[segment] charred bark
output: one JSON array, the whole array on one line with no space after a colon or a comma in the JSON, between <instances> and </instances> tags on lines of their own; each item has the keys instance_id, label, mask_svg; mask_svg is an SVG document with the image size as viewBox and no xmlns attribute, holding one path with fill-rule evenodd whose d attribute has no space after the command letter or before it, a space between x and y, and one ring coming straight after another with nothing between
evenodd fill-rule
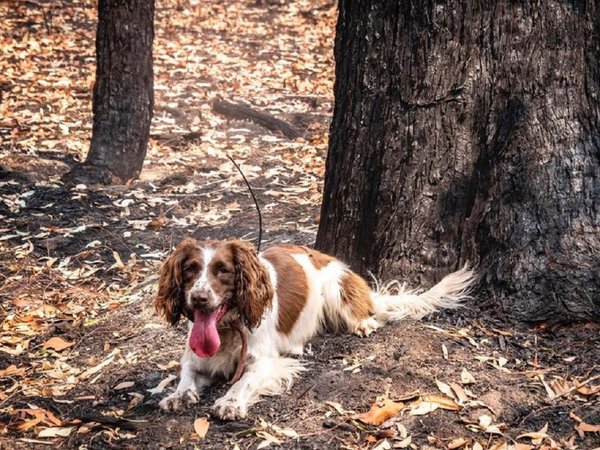
<instances>
[{"instance_id":1,"label":"charred bark","mask_svg":"<svg viewBox=\"0 0 600 450\"><path fill-rule=\"evenodd\" d=\"M93 128L90 149L84 164L65 176L67 181L112 182L124 182L139 176L146 153L153 108L153 76L152 57L154 0L98 0L98 24L96 38L96 78L93 95Z\"/></svg>"},{"instance_id":2,"label":"charred bark","mask_svg":"<svg viewBox=\"0 0 600 450\"><path fill-rule=\"evenodd\" d=\"M508 312L527 320L562 321L600 319L600 7L594 1L498 2L463 1L453 2L379 0L375 2L340 0L335 50L336 62L335 102L317 247L345 260L361 273L370 270L384 279L392 277L431 284L443 274L467 262L478 265L482 276L482 288Z\"/></svg>"}]
</instances>

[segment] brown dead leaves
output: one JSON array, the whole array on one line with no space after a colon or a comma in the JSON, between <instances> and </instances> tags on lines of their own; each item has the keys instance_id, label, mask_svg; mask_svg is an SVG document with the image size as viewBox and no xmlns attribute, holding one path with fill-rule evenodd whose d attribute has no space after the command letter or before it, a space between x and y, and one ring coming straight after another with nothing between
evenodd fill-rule
<instances>
[{"instance_id":1,"label":"brown dead leaves","mask_svg":"<svg viewBox=\"0 0 600 450\"><path fill-rule=\"evenodd\" d=\"M43 349L51 349L59 352L72 346L75 345L75 342L69 342L59 337L53 337L46 341L43 345Z\"/></svg>"},{"instance_id":2,"label":"brown dead leaves","mask_svg":"<svg viewBox=\"0 0 600 450\"><path fill-rule=\"evenodd\" d=\"M21 377L25 375L26 373L26 368L23 367L17 368L17 366L13 364L2 370L0 370L0 378L3 377Z\"/></svg>"},{"instance_id":3,"label":"brown dead leaves","mask_svg":"<svg viewBox=\"0 0 600 450\"><path fill-rule=\"evenodd\" d=\"M377 426L380 425L389 419L396 416L404 407L404 403L399 402L395 402L389 399L386 399L382 401L373 403L370 410L368 412L352 416L353 419L357 419L364 423Z\"/></svg>"},{"instance_id":4,"label":"brown dead leaves","mask_svg":"<svg viewBox=\"0 0 600 450\"><path fill-rule=\"evenodd\" d=\"M454 411L460 410L461 407L448 397L436 394L422 395L417 393L406 394L400 401L395 401L385 395L375 401L367 412L349 415L350 412L345 410L341 404L329 401L325 402L342 416L347 416L346 420L353 421L361 429L366 425L371 427L367 429L371 432L367 437L367 442L375 444L374 448L382 449L399 448L407 448L411 446L412 438L400 421L405 411L414 416L425 415L432 413L439 408ZM375 431L373 427L378 427Z\"/></svg>"},{"instance_id":5,"label":"brown dead leaves","mask_svg":"<svg viewBox=\"0 0 600 450\"><path fill-rule=\"evenodd\" d=\"M452 411L458 411L462 408L454 400L448 397L435 394L422 396L412 404L410 414L413 415L425 415L431 413L439 408Z\"/></svg>"},{"instance_id":6,"label":"brown dead leaves","mask_svg":"<svg viewBox=\"0 0 600 450\"><path fill-rule=\"evenodd\" d=\"M76 255L61 258L45 256L34 259L33 254L21 259L15 258L9 268L9 274L0 286L0 294L9 297L11 302L0 302L0 315L3 319L0 325L0 353L20 358L22 362L18 366L0 367L0 377L4 382L0 400L7 396L22 393L28 396L56 397L65 395L81 381L96 373L94 366L82 367L71 360L78 356L79 350L76 345L80 338L85 337L87 327L96 323L100 314L132 301L134 297L128 297L133 288L128 282L137 278L129 275L140 270L138 263L129 264L134 258L114 266L115 260L102 261L90 250L85 250ZM53 233L76 234L85 226L67 228L47 227L37 235L43 238ZM96 275L101 271L113 271L113 280L110 285ZM121 274L122 283L117 282Z\"/></svg>"},{"instance_id":7,"label":"brown dead leaves","mask_svg":"<svg viewBox=\"0 0 600 450\"><path fill-rule=\"evenodd\" d=\"M571 376L558 376L555 369L542 367L533 357L529 364L503 353L492 351L485 355L490 339L497 339L506 347L508 338L516 338L513 332L494 330L488 333L481 326L479 336L467 327L457 331L448 332L438 327L432 328L464 343L474 352L472 366L459 368L454 378L447 381L435 380L439 393L413 394L400 399L384 396L371 405L368 411L353 414L341 402L325 402L347 422L328 421L327 427L347 430L346 425L355 425L355 429L367 433L366 441L376 449L407 448L413 441L411 433L400 434L404 423L410 423L411 416L422 416L440 414L455 414L455 419L449 419L464 425L464 435L459 435L450 439L437 437L437 429L432 429L426 440L436 448L475 450L581 450L578 439L589 442L590 437L600 433L600 424L584 419L571 410L570 417L573 421L573 432L569 435L560 437L547 425L538 430L524 430L516 423L508 423L502 420L505 408L500 387L479 397L476 393L484 389L494 389L496 380L491 381L485 370L494 372L499 384L504 376L519 379L525 384L531 383L537 385L539 393L547 393L547 402L577 400L577 411L592 412L600 389L596 382L600 377L596 375L582 379ZM451 361L455 356L453 347L442 346L441 358L445 361ZM346 362L343 370L354 374L362 369L359 359L352 365ZM525 419L536 416L537 412L533 409ZM530 401L534 403L538 399L532 392ZM469 361L463 358L462 363L467 365ZM443 413L437 410L449 411Z\"/></svg>"},{"instance_id":8,"label":"brown dead leaves","mask_svg":"<svg viewBox=\"0 0 600 450\"><path fill-rule=\"evenodd\" d=\"M210 424L207 418L206 417L202 417L195 420L193 425L194 429L195 432L200 439L205 437L208 431Z\"/></svg>"},{"instance_id":9,"label":"brown dead leaves","mask_svg":"<svg viewBox=\"0 0 600 450\"><path fill-rule=\"evenodd\" d=\"M544 374L540 374L535 377L540 380L550 400L554 400L561 397L574 395L578 395L582 397L591 399L600 397L600 384L596 385L592 385L595 381L600 379L600 375L594 376L580 382L577 378L568 379L567 377L555 377L548 383L545 378Z\"/></svg>"},{"instance_id":10,"label":"brown dead leaves","mask_svg":"<svg viewBox=\"0 0 600 450\"><path fill-rule=\"evenodd\" d=\"M82 126L80 118L87 114L88 103L80 97L89 99L91 95L90 85L93 79L93 71L81 70L80 63L57 71L51 63L65 57L70 58L76 53L87 66L93 64L93 28L79 29L69 19L68 15L53 17L51 30L42 31L44 27L35 27L23 35L20 22L26 17L31 24L50 24L46 19L48 12L46 4L34 9L22 4L0 6L0 12L10 32L4 34L0 52L0 84L9 86L7 101L0 103L0 115L3 119L3 124L11 129L0 138L0 145L5 138L18 148L30 148L50 150L64 146L73 151L84 152L87 126ZM74 139L66 139L70 135Z\"/></svg>"},{"instance_id":11,"label":"brown dead leaves","mask_svg":"<svg viewBox=\"0 0 600 450\"><path fill-rule=\"evenodd\" d=\"M591 424L587 423L573 412L570 412L569 416L576 422L575 429L582 438L584 437L585 433L600 433L600 424Z\"/></svg>"},{"instance_id":12,"label":"brown dead leaves","mask_svg":"<svg viewBox=\"0 0 600 450\"><path fill-rule=\"evenodd\" d=\"M262 418L259 418L258 422L254 428L253 433L260 440L256 448L257 450L269 447L272 445L276 445L285 446L285 441L298 439L299 435L294 429L281 427L273 423L268 422ZM235 448L239 449L236 443Z\"/></svg>"},{"instance_id":13,"label":"brown dead leaves","mask_svg":"<svg viewBox=\"0 0 600 450\"><path fill-rule=\"evenodd\" d=\"M7 411L9 414L14 417L15 421L12 426L13 429L21 431L26 431L38 425L44 425L50 427L60 427L64 422L51 412L41 408L27 408L25 409L16 409Z\"/></svg>"}]
</instances>

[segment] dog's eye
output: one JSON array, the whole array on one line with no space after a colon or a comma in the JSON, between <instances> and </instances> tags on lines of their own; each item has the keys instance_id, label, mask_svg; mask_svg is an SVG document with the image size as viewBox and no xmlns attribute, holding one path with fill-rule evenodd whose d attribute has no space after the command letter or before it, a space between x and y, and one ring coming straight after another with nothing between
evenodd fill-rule
<instances>
[{"instance_id":1,"label":"dog's eye","mask_svg":"<svg viewBox=\"0 0 600 450\"><path fill-rule=\"evenodd\" d=\"M183 268L183 272L187 275L193 275L199 272L200 270L200 265L196 262L192 262L185 264Z\"/></svg>"},{"instance_id":2,"label":"dog's eye","mask_svg":"<svg viewBox=\"0 0 600 450\"><path fill-rule=\"evenodd\" d=\"M226 266L222 266L218 269L218 273L222 275L229 274L232 272L225 267Z\"/></svg>"}]
</instances>

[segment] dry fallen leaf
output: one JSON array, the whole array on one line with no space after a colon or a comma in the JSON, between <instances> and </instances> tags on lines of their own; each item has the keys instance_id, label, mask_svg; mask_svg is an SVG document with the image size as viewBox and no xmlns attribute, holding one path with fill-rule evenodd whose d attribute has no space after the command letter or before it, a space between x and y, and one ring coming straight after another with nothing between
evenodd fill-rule
<instances>
[{"instance_id":1,"label":"dry fallen leaf","mask_svg":"<svg viewBox=\"0 0 600 450\"><path fill-rule=\"evenodd\" d=\"M43 344L43 348L46 349L52 349L58 352L59 352L69 347L73 346L76 342L69 342L59 337L52 337Z\"/></svg>"},{"instance_id":2,"label":"dry fallen leaf","mask_svg":"<svg viewBox=\"0 0 600 450\"><path fill-rule=\"evenodd\" d=\"M48 438L59 437L66 437L70 435L74 428L75 427L52 427L43 429L38 433L38 437Z\"/></svg>"},{"instance_id":3,"label":"dry fallen leaf","mask_svg":"<svg viewBox=\"0 0 600 450\"><path fill-rule=\"evenodd\" d=\"M527 438L531 439L533 444L536 445L541 444L542 440L549 437L547 433L548 427L548 423L546 423L544 427L538 431L536 432L531 432L522 434L518 436L517 435L517 439Z\"/></svg>"},{"instance_id":4,"label":"dry fallen leaf","mask_svg":"<svg viewBox=\"0 0 600 450\"><path fill-rule=\"evenodd\" d=\"M461 383L464 384L470 384L475 383L476 380L475 379L464 367L461 373Z\"/></svg>"},{"instance_id":5,"label":"dry fallen leaf","mask_svg":"<svg viewBox=\"0 0 600 450\"><path fill-rule=\"evenodd\" d=\"M514 450L533 450L534 448L534 446L527 444L520 443L516 443L514 446Z\"/></svg>"},{"instance_id":6,"label":"dry fallen leaf","mask_svg":"<svg viewBox=\"0 0 600 450\"><path fill-rule=\"evenodd\" d=\"M264 431L260 431L256 433L257 436L263 439L263 441L257 446L257 450L268 447L272 444L281 444L283 441Z\"/></svg>"},{"instance_id":7,"label":"dry fallen leaf","mask_svg":"<svg viewBox=\"0 0 600 450\"><path fill-rule=\"evenodd\" d=\"M30 305L32 301L29 299L20 298L18 299L13 299L12 302L15 306L19 308L23 308Z\"/></svg>"},{"instance_id":8,"label":"dry fallen leaf","mask_svg":"<svg viewBox=\"0 0 600 450\"><path fill-rule=\"evenodd\" d=\"M151 220L150 221L147 225L147 228L153 230L159 230L163 228L166 224L169 221L163 216L159 216L161 217L156 217Z\"/></svg>"},{"instance_id":9,"label":"dry fallen leaf","mask_svg":"<svg viewBox=\"0 0 600 450\"><path fill-rule=\"evenodd\" d=\"M282 428L276 425L271 425L270 427L276 432L279 434L283 435L290 438L294 438L294 439L299 437L298 433L294 430L290 428Z\"/></svg>"},{"instance_id":10,"label":"dry fallen leaf","mask_svg":"<svg viewBox=\"0 0 600 450\"><path fill-rule=\"evenodd\" d=\"M586 432L592 433L596 433L600 432L600 425L593 425L582 421L583 422L581 422L575 426L576 430Z\"/></svg>"},{"instance_id":11,"label":"dry fallen leaf","mask_svg":"<svg viewBox=\"0 0 600 450\"><path fill-rule=\"evenodd\" d=\"M467 395L464 389L457 383L451 382L450 386L452 390L455 394L456 395L452 396L457 398L459 402L459 404L463 404L469 400Z\"/></svg>"},{"instance_id":12,"label":"dry fallen leaf","mask_svg":"<svg viewBox=\"0 0 600 450\"><path fill-rule=\"evenodd\" d=\"M412 408L409 415L425 415L430 413L438 409L439 407L438 403L428 402L423 402L419 400L413 404Z\"/></svg>"},{"instance_id":13,"label":"dry fallen leaf","mask_svg":"<svg viewBox=\"0 0 600 450\"><path fill-rule=\"evenodd\" d=\"M453 450L458 449L466 445L469 441L468 439L462 438L456 438L449 442L447 446L448 450Z\"/></svg>"},{"instance_id":14,"label":"dry fallen leaf","mask_svg":"<svg viewBox=\"0 0 600 450\"><path fill-rule=\"evenodd\" d=\"M365 439L367 443L373 444L377 442L378 440L376 436L374 435L368 435Z\"/></svg>"},{"instance_id":15,"label":"dry fallen leaf","mask_svg":"<svg viewBox=\"0 0 600 450\"><path fill-rule=\"evenodd\" d=\"M100 371L105 367L112 363L116 355L121 352L119 348L115 348L102 362L91 368L86 370L78 377L82 380L86 379Z\"/></svg>"},{"instance_id":16,"label":"dry fallen leaf","mask_svg":"<svg viewBox=\"0 0 600 450\"><path fill-rule=\"evenodd\" d=\"M41 423L53 427L59 427L63 424L61 419L60 419L51 412L41 408L30 408L28 409L16 409L11 412L11 414L25 414L34 418L20 423L15 426L16 430L25 431Z\"/></svg>"},{"instance_id":17,"label":"dry fallen leaf","mask_svg":"<svg viewBox=\"0 0 600 450\"><path fill-rule=\"evenodd\" d=\"M177 378L177 376L170 374L164 379L154 388L148 389L147 391L149 392L153 395L162 393L167 385Z\"/></svg>"},{"instance_id":18,"label":"dry fallen leaf","mask_svg":"<svg viewBox=\"0 0 600 450\"><path fill-rule=\"evenodd\" d=\"M406 428L403 424L399 423L396 423L396 428L401 438L405 438L408 436L408 432Z\"/></svg>"},{"instance_id":19,"label":"dry fallen leaf","mask_svg":"<svg viewBox=\"0 0 600 450\"><path fill-rule=\"evenodd\" d=\"M141 394L133 392L134 393L128 393L132 398L127 407L128 412L129 411L141 404L144 398L145 397Z\"/></svg>"},{"instance_id":20,"label":"dry fallen leaf","mask_svg":"<svg viewBox=\"0 0 600 450\"><path fill-rule=\"evenodd\" d=\"M435 395L431 395L423 397L423 401L431 402L435 402L439 404L440 408L453 411L457 411L461 409L460 405L457 404L453 399L438 395L433 394Z\"/></svg>"},{"instance_id":21,"label":"dry fallen leaf","mask_svg":"<svg viewBox=\"0 0 600 450\"><path fill-rule=\"evenodd\" d=\"M0 370L0 377L9 376L24 376L26 372L26 370L24 367L18 368L13 364L6 368L7 369Z\"/></svg>"},{"instance_id":22,"label":"dry fallen leaf","mask_svg":"<svg viewBox=\"0 0 600 450\"><path fill-rule=\"evenodd\" d=\"M336 410L341 416L347 412L345 411L340 403L332 401L325 401L324 403Z\"/></svg>"},{"instance_id":23,"label":"dry fallen leaf","mask_svg":"<svg viewBox=\"0 0 600 450\"><path fill-rule=\"evenodd\" d=\"M497 333L503 336L512 336L513 334L513 332L509 330L502 330L494 328L492 330Z\"/></svg>"},{"instance_id":24,"label":"dry fallen leaf","mask_svg":"<svg viewBox=\"0 0 600 450\"><path fill-rule=\"evenodd\" d=\"M394 446L394 448L407 448L411 445L412 441L412 436L408 436L406 437L400 441L395 443Z\"/></svg>"},{"instance_id":25,"label":"dry fallen leaf","mask_svg":"<svg viewBox=\"0 0 600 450\"><path fill-rule=\"evenodd\" d=\"M454 397L453 392L451 387L447 384L438 380L436 380L436 386L437 384L439 390L444 394L450 397Z\"/></svg>"},{"instance_id":26,"label":"dry fallen leaf","mask_svg":"<svg viewBox=\"0 0 600 450\"><path fill-rule=\"evenodd\" d=\"M21 431L26 431L42 422L43 418L43 417L39 416L34 418L20 423L15 426L15 429Z\"/></svg>"},{"instance_id":27,"label":"dry fallen leaf","mask_svg":"<svg viewBox=\"0 0 600 450\"><path fill-rule=\"evenodd\" d=\"M135 383L131 381L126 381L120 383L113 388L115 390L120 390L129 388L133 386L134 386Z\"/></svg>"},{"instance_id":28,"label":"dry fallen leaf","mask_svg":"<svg viewBox=\"0 0 600 450\"><path fill-rule=\"evenodd\" d=\"M387 440L388 439L383 439L379 444L374 447L373 446L373 450L389 450L392 448L390 444Z\"/></svg>"},{"instance_id":29,"label":"dry fallen leaf","mask_svg":"<svg viewBox=\"0 0 600 450\"><path fill-rule=\"evenodd\" d=\"M542 383L545 389L548 396L548 398L553 399L556 397L556 393L553 390L546 382L543 374L540 374L537 376Z\"/></svg>"},{"instance_id":30,"label":"dry fallen leaf","mask_svg":"<svg viewBox=\"0 0 600 450\"><path fill-rule=\"evenodd\" d=\"M367 413L363 413L352 416L353 419L357 419L364 423L377 426L389 419L396 416L404 407L404 403L397 403L388 399L381 402L375 402Z\"/></svg>"},{"instance_id":31,"label":"dry fallen leaf","mask_svg":"<svg viewBox=\"0 0 600 450\"><path fill-rule=\"evenodd\" d=\"M165 365L157 364L159 365L157 365L160 370L169 370L173 368L181 366L179 361L171 360L170 362Z\"/></svg>"},{"instance_id":32,"label":"dry fallen leaf","mask_svg":"<svg viewBox=\"0 0 600 450\"><path fill-rule=\"evenodd\" d=\"M488 450L508 450L508 444L505 442L501 442L497 443L492 445L493 446L488 447Z\"/></svg>"},{"instance_id":33,"label":"dry fallen leaf","mask_svg":"<svg viewBox=\"0 0 600 450\"><path fill-rule=\"evenodd\" d=\"M577 422L580 423L584 420L582 419L573 412L571 411L569 414L570 417Z\"/></svg>"},{"instance_id":34,"label":"dry fallen leaf","mask_svg":"<svg viewBox=\"0 0 600 450\"><path fill-rule=\"evenodd\" d=\"M576 388L576 392L579 394L586 396L593 396L599 394L600 394L600 385L597 385L592 387L584 386L580 386Z\"/></svg>"},{"instance_id":35,"label":"dry fallen leaf","mask_svg":"<svg viewBox=\"0 0 600 450\"><path fill-rule=\"evenodd\" d=\"M569 385L566 379L555 379L550 382L550 386L554 392L558 395L562 395L567 394L570 390L570 389Z\"/></svg>"},{"instance_id":36,"label":"dry fallen leaf","mask_svg":"<svg viewBox=\"0 0 600 450\"><path fill-rule=\"evenodd\" d=\"M204 438L206 435L208 431L210 424L207 418L206 417L202 417L195 420L193 425L196 433L200 438Z\"/></svg>"},{"instance_id":37,"label":"dry fallen leaf","mask_svg":"<svg viewBox=\"0 0 600 450\"><path fill-rule=\"evenodd\" d=\"M492 422L492 418L487 415L483 415L478 417L478 425L467 425L467 428L475 432L479 432L484 431L482 432L493 434L497 434L501 435L502 433L501 428L503 428L506 426L504 423L494 424Z\"/></svg>"}]
</instances>

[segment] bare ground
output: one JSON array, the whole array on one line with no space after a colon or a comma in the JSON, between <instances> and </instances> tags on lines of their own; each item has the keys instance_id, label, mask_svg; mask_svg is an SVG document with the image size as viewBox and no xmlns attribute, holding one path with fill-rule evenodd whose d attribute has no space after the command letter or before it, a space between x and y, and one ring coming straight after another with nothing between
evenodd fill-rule
<instances>
[{"instance_id":1,"label":"bare ground","mask_svg":"<svg viewBox=\"0 0 600 450\"><path fill-rule=\"evenodd\" d=\"M152 304L157 267L174 243L187 234L198 238L257 237L257 218L246 188L224 154L238 159L260 198L265 222L264 246L274 242L312 243L316 231L331 105L334 4L326 1L276 2L169 1L158 4L156 45L157 109L152 131L153 137L142 179L125 187L65 186L58 180L85 152L90 133L90 83L93 78L93 3L63 1L61 9L35 4L0 5L0 12L12 26L0 53L2 103L0 129L0 261L0 448L237 448L257 448L271 441L272 447L312 449L335 448L567 448L590 449L600 446L599 326L591 323L556 329L516 325L494 313L491 299L476 298L467 309L434 316L420 322L407 321L388 325L366 340L344 334L316 337L302 359L308 370L286 394L256 404L244 422L222 422L210 416L210 405L228 388L225 381L207 391L202 404L177 415L159 412L157 401L175 385L173 380L157 395L149 391L176 372L184 341L184 326L169 328L154 314ZM245 103L289 122L302 131L303 138L292 141L249 122L225 119L212 111L211 100L218 97ZM400 415L377 427L352 418L368 409L381 396L406 403ZM443 396L448 406L416 415L419 399L428 394ZM194 431L194 420L209 417L209 431L202 440Z\"/></svg>"}]
</instances>

